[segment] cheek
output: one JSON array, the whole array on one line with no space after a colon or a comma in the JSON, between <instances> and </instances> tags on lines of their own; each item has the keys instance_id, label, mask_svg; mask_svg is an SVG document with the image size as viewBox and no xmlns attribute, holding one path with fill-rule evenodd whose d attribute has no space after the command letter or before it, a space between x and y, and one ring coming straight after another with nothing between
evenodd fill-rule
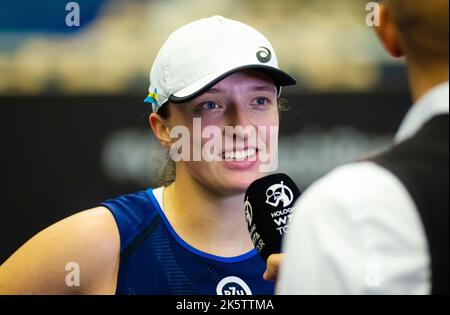
<instances>
[{"instance_id":1,"label":"cheek","mask_svg":"<svg viewBox=\"0 0 450 315\"><path fill-rule=\"evenodd\" d=\"M271 115L271 117L269 125L275 126L279 127L279 114L277 109L276 112Z\"/></svg>"},{"instance_id":2,"label":"cheek","mask_svg":"<svg viewBox=\"0 0 450 315\"><path fill-rule=\"evenodd\" d=\"M215 181L217 181L217 176L215 176L216 172L216 168L214 166L214 162L208 162L201 160L203 161L194 161L182 162L186 171L190 177L194 179L198 182L211 186L216 186Z\"/></svg>"},{"instance_id":3,"label":"cheek","mask_svg":"<svg viewBox=\"0 0 450 315\"><path fill-rule=\"evenodd\" d=\"M212 122L207 120L202 120L201 131L201 140L202 148L208 151L213 151L212 146L218 151L222 151L223 141L223 135L225 127L223 120L217 121Z\"/></svg>"},{"instance_id":4,"label":"cheek","mask_svg":"<svg viewBox=\"0 0 450 315\"><path fill-rule=\"evenodd\" d=\"M259 111L254 111L250 113L251 120L252 120L255 125L269 125L278 126L279 124L279 114L278 107L274 105L271 105L270 108L266 108L265 110Z\"/></svg>"},{"instance_id":5,"label":"cheek","mask_svg":"<svg viewBox=\"0 0 450 315\"><path fill-rule=\"evenodd\" d=\"M258 125L261 129L266 140L265 142L270 145L270 139L275 136L278 137L279 129L279 116L278 112L277 112L270 115L267 115L263 121L262 119Z\"/></svg>"}]
</instances>

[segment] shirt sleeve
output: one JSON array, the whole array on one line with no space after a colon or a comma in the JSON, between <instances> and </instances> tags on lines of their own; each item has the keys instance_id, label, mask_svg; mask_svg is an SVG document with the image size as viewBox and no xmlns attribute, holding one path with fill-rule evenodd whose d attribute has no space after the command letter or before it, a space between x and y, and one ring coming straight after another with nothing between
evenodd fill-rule
<instances>
[{"instance_id":1,"label":"shirt sleeve","mask_svg":"<svg viewBox=\"0 0 450 315\"><path fill-rule=\"evenodd\" d=\"M283 251L286 255L280 273L277 293L282 294L428 294L431 288L430 279L430 261L425 233L417 210L408 192L399 180L388 171L371 162L363 162L340 167L311 186L297 202L295 213L283 246Z\"/></svg>"}]
</instances>

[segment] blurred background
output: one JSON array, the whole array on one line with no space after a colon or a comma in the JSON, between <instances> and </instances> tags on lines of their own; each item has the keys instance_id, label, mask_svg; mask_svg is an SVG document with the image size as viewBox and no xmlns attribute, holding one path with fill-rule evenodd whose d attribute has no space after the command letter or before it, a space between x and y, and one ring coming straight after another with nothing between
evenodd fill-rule
<instances>
[{"instance_id":1,"label":"blurred background","mask_svg":"<svg viewBox=\"0 0 450 315\"><path fill-rule=\"evenodd\" d=\"M283 97L289 102L290 110L282 115L279 158L279 171L288 173L303 189L334 167L365 156L387 147L410 104L405 69L402 60L395 60L387 56L370 27L366 25L366 1L358 0L106 0L77 0L80 10L80 26L66 26L66 1L60 0L0 1L0 103L1 127L2 207L0 211L0 264L33 235L50 224L78 211L89 208L106 199L152 186L162 154L148 127L147 119L150 109L143 101L147 94L149 69L160 47L174 29L199 18L219 14L250 24L267 36L275 47L282 68L293 74L299 80L296 87L284 89Z\"/></svg>"}]
</instances>

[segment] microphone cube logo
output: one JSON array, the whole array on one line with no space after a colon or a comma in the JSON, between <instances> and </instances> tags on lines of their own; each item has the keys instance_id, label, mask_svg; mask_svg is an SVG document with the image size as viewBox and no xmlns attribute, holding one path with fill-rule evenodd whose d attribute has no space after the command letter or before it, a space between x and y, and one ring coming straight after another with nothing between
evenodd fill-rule
<instances>
[{"instance_id":1,"label":"microphone cube logo","mask_svg":"<svg viewBox=\"0 0 450 315\"><path fill-rule=\"evenodd\" d=\"M281 202L283 203L283 207L287 207L288 206L292 203L293 199L293 195L292 190L281 181L281 183L279 184L275 184L269 187L266 192L266 203L274 207L278 207L279 203Z\"/></svg>"},{"instance_id":2,"label":"microphone cube logo","mask_svg":"<svg viewBox=\"0 0 450 315\"><path fill-rule=\"evenodd\" d=\"M287 232L287 226L290 221L292 217L293 207L287 208L293 203L294 195L291 189L281 181L280 184L274 184L269 187L266 191L266 203L277 209L275 212L271 212L271 216L276 226L276 230L282 235ZM282 209L279 208L281 202Z\"/></svg>"}]
</instances>

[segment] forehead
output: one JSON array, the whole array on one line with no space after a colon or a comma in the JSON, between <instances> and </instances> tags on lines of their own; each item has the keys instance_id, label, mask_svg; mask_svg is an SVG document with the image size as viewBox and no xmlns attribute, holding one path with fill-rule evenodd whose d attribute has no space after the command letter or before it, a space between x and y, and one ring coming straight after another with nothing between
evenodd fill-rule
<instances>
[{"instance_id":1,"label":"forehead","mask_svg":"<svg viewBox=\"0 0 450 315\"><path fill-rule=\"evenodd\" d=\"M276 97L278 93L278 88L274 80L271 76L260 71L248 70L237 72L228 76L206 91L192 100L184 103L174 104L175 111L181 110L184 111L195 105L200 101L204 101L211 96L218 97L227 97L230 95L234 94L234 96L241 94L259 92L273 93L274 97Z\"/></svg>"},{"instance_id":2,"label":"forehead","mask_svg":"<svg viewBox=\"0 0 450 315\"><path fill-rule=\"evenodd\" d=\"M259 71L249 70L244 71L240 71L230 75L219 82L215 85L209 90L205 92L205 94L219 90L223 91L232 90L240 90L244 91L246 90L263 89L276 92L277 88L275 82L269 75Z\"/></svg>"}]
</instances>

